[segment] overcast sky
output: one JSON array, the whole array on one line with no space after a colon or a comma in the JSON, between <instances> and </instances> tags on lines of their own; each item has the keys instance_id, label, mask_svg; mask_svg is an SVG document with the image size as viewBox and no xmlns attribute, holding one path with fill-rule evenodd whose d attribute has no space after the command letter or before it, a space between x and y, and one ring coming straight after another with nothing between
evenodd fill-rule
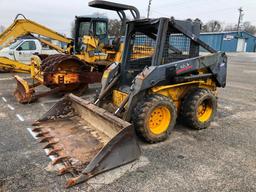
<instances>
[{"instance_id":1,"label":"overcast sky","mask_svg":"<svg viewBox=\"0 0 256 192\"><path fill-rule=\"evenodd\" d=\"M17 13L22 13L28 18L47 26L61 33L69 35L71 23L76 15L89 15L96 12L104 13L108 18L117 18L117 15L113 12L88 7L88 0L0 0L0 25L8 26L11 24ZM198 18L205 22L215 19L227 24L232 23L237 23L238 17L238 8L243 6L244 12L244 16L243 21L249 21L256 26L256 0L183 0L152 0L150 17L168 17L173 16L178 19L192 18L193 19ZM148 0L139 0L135 1L127 0L112 0L113 2L129 4L132 4L140 10L142 16L146 16Z\"/></svg>"}]
</instances>

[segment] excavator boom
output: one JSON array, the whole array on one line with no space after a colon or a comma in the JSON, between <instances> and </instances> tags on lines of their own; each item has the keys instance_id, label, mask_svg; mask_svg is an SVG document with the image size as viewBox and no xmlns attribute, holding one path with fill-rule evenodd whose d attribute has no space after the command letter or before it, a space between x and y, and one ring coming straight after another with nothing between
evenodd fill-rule
<instances>
[{"instance_id":1,"label":"excavator boom","mask_svg":"<svg viewBox=\"0 0 256 192\"><path fill-rule=\"evenodd\" d=\"M13 23L2 33L0 35L0 49L1 49L8 46L15 40L19 37L29 34L36 34L40 35L69 44L72 40L56 32L55 31L44 26L31 20L27 19L22 15L25 19L18 19L18 17L22 14L18 14L15 19Z\"/></svg>"},{"instance_id":2,"label":"excavator boom","mask_svg":"<svg viewBox=\"0 0 256 192\"><path fill-rule=\"evenodd\" d=\"M48 41L41 38L37 38L40 42L45 44L49 46L50 48L54 49L59 52L61 53L65 53L66 51L66 50L58 46L53 44Z\"/></svg>"},{"instance_id":3,"label":"excavator boom","mask_svg":"<svg viewBox=\"0 0 256 192\"><path fill-rule=\"evenodd\" d=\"M51 48L59 52L64 53L70 53L72 48L68 46L66 50L58 46L53 44L49 41L39 37L36 37L32 34L36 34L42 36L65 43L69 45L71 45L72 40L58 33L53 30L46 27L40 24L28 19L23 15L22 14L18 14L15 19L13 23L2 33L0 35L0 49L1 49L8 46L14 41L18 38L25 35L32 35L42 43L46 44L47 45ZM12 72L31 73L31 65L28 65L18 61L3 57L0 57L0 71L3 72ZM22 19L17 18L20 16L24 16L23 17Z\"/></svg>"}]
</instances>

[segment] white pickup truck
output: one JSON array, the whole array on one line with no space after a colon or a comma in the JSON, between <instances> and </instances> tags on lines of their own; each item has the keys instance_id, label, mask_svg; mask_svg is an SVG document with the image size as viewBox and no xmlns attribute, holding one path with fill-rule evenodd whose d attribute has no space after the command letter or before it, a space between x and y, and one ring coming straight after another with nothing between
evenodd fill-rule
<instances>
[{"instance_id":1,"label":"white pickup truck","mask_svg":"<svg viewBox=\"0 0 256 192\"><path fill-rule=\"evenodd\" d=\"M39 40L35 39L18 39L17 41L12 44L8 47L4 48L0 50L0 57L5 57L12 60L18 61L22 63L26 63L26 64L30 63L32 55L35 54L54 54L59 53L55 50L51 49L46 45L43 45Z\"/></svg>"}]
</instances>

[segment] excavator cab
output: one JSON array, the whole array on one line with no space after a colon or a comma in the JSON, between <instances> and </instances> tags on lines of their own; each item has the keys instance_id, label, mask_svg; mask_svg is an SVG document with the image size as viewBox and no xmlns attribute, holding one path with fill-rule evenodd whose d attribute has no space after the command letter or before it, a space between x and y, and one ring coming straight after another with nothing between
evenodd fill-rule
<instances>
[{"instance_id":1,"label":"excavator cab","mask_svg":"<svg viewBox=\"0 0 256 192\"><path fill-rule=\"evenodd\" d=\"M90 16L86 17L80 16L78 17L77 15L75 22L75 41L74 39L75 49L76 53L80 53L85 50L86 46L85 48L83 42L83 37L86 36L90 36L95 37L100 40L99 41L100 43L107 44L108 42L108 20L107 18L103 18Z\"/></svg>"},{"instance_id":2,"label":"excavator cab","mask_svg":"<svg viewBox=\"0 0 256 192\"><path fill-rule=\"evenodd\" d=\"M112 11L117 12L121 22L121 26L119 30L120 31L116 31L117 36L113 40L110 44L108 36L108 20L109 19L95 16L90 16L86 17L82 16L80 17L76 17L75 28L75 49L76 53L80 55L80 59L83 59L90 63L93 63L97 65L101 65L105 66L109 64L114 61L120 62L121 58L121 53L123 49L120 40L120 35L124 35L125 29L125 25L128 20L126 13L128 10L134 19L138 19L140 16L139 11L135 7L128 5L99 0L95 0L88 3L90 7Z\"/></svg>"}]
</instances>

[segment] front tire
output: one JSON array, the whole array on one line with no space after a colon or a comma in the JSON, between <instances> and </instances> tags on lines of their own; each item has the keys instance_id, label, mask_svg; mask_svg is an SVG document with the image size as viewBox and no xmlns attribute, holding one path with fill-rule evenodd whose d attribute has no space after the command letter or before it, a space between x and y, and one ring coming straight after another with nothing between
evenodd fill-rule
<instances>
[{"instance_id":1,"label":"front tire","mask_svg":"<svg viewBox=\"0 0 256 192\"><path fill-rule=\"evenodd\" d=\"M143 140L147 142L152 143L160 142L164 140L168 137L176 123L177 113L176 106L170 98L160 95L153 94L148 96L145 100L138 103L133 112L132 119L137 133Z\"/></svg>"}]
</instances>

